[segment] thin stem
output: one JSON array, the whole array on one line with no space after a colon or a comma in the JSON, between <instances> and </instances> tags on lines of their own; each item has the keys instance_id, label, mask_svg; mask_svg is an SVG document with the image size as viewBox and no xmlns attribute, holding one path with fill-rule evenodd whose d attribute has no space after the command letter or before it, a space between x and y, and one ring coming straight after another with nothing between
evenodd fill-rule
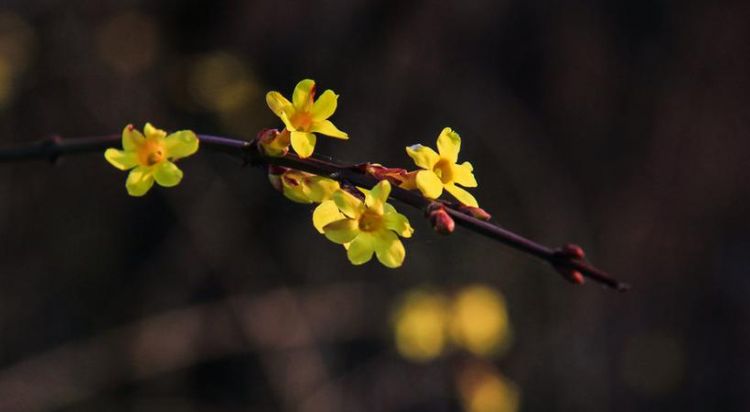
<instances>
[{"instance_id":1,"label":"thin stem","mask_svg":"<svg viewBox=\"0 0 750 412\"><path fill-rule=\"evenodd\" d=\"M460 226L542 259L568 279L572 270L590 279L619 291L629 290L629 285L613 278L605 272L585 262L581 256L573 256L563 252L563 248L553 249L533 241L492 223L477 218L459 209L457 205L445 202L443 205L450 216ZM237 157L247 164L259 166L277 165L287 167L363 187L372 187L380 181L353 165L349 165L315 156L303 159L291 152L282 157L274 157L264 154L255 142L209 135L198 135L202 147L210 150L224 153ZM63 155L97 152L102 152L107 148L119 144L120 135L105 136L69 139L63 139L57 136L23 147L0 150L0 163L7 162L44 159L52 161ZM394 186L391 192L391 197L403 203L424 211L435 202L417 193Z\"/></svg>"}]
</instances>

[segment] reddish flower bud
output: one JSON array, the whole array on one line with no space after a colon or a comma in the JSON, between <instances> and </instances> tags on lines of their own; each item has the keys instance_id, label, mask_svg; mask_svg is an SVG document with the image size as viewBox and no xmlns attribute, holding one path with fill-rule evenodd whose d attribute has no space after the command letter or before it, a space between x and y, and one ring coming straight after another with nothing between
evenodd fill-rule
<instances>
[{"instance_id":1,"label":"reddish flower bud","mask_svg":"<svg viewBox=\"0 0 750 412\"><path fill-rule=\"evenodd\" d=\"M427 215L435 231L440 234L447 235L453 232L455 228L455 222L445 209L443 205L434 201L427 207Z\"/></svg>"}]
</instances>

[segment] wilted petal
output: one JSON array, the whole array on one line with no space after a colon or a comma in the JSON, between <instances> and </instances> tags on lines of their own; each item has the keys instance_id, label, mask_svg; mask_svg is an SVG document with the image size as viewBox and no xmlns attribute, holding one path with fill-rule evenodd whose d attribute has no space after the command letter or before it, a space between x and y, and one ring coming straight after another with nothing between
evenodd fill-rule
<instances>
[{"instance_id":1,"label":"wilted petal","mask_svg":"<svg viewBox=\"0 0 750 412\"><path fill-rule=\"evenodd\" d=\"M437 140L437 145L440 156L445 158L456 164L460 150L461 140L459 135L451 129L446 127L441 132Z\"/></svg>"},{"instance_id":2,"label":"wilted petal","mask_svg":"<svg viewBox=\"0 0 750 412\"><path fill-rule=\"evenodd\" d=\"M106 150L104 155L106 160L115 167L121 170L127 170L132 168L137 165L137 153L130 151L122 151L114 148L110 148Z\"/></svg>"},{"instance_id":3,"label":"wilted petal","mask_svg":"<svg viewBox=\"0 0 750 412\"><path fill-rule=\"evenodd\" d=\"M164 161L154 166L154 178L159 185L165 187L172 187L178 185L182 179L184 173L173 163L169 161Z\"/></svg>"},{"instance_id":4,"label":"wilted petal","mask_svg":"<svg viewBox=\"0 0 750 412\"><path fill-rule=\"evenodd\" d=\"M442 193L443 188L443 184L439 177L431 170L422 170L417 173L416 180L416 184L418 188L424 196L431 199L438 199Z\"/></svg>"},{"instance_id":5,"label":"wilted petal","mask_svg":"<svg viewBox=\"0 0 750 412\"><path fill-rule=\"evenodd\" d=\"M427 170L431 170L440 159L439 155L432 149L428 147L424 146L420 144L410 146L406 147L406 151L409 156L414 160L415 164L419 167Z\"/></svg>"}]
</instances>

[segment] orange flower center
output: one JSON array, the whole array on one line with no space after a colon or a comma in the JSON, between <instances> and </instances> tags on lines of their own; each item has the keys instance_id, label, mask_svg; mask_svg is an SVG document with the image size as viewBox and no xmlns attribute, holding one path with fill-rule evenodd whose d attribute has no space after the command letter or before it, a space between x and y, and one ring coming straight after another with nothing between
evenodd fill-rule
<instances>
[{"instance_id":1,"label":"orange flower center","mask_svg":"<svg viewBox=\"0 0 750 412\"><path fill-rule=\"evenodd\" d=\"M376 213L372 212L368 210L360 217L359 222L359 229L364 232L372 232L378 230L382 225L382 216Z\"/></svg>"},{"instance_id":2,"label":"orange flower center","mask_svg":"<svg viewBox=\"0 0 750 412\"><path fill-rule=\"evenodd\" d=\"M142 165L148 166L152 166L166 159L166 154L162 145L161 142L155 141L148 138L139 149L138 147L138 154L139 160Z\"/></svg>"},{"instance_id":3,"label":"orange flower center","mask_svg":"<svg viewBox=\"0 0 750 412\"><path fill-rule=\"evenodd\" d=\"M290 121L299 131L309 132L312 126L313 121L312 117L310 113L305 111L298 111L293 114Z\"/></svg>"},{"instance_id":4,"label":"orange flower center","mask_svg":"<svg viewBox=\"0 0 750 412\"><path fill-rule=\"evenodd\" d=\"M452 182L454 177L454 174L452 162L448 161L447 159L441 158L435 165L433 168L434 173L439 177L444 184Z\"/></svg>"}]
</instances>

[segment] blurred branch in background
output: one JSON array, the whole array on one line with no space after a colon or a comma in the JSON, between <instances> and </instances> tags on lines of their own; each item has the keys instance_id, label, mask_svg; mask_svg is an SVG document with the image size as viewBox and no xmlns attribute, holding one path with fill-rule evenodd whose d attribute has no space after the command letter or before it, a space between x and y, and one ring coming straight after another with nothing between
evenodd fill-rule
<instances>
[{"instance_id":1,"label":"blurred branch in background","mask_svg":"<svg viewBox=\"0 0 750 412\"><path fill-rule=\"evenodd\" d=\"M270 290L258 296L236 295L218 302L193 306L158 314L128 325L122 326L88 339L66 345L21 361L0 371L0 411L34 411L51 410L76 403L129 382L137 381L215 359L249 351L258 351L269 380L285 404L285 410L335 411L338 394L316 347L327 342L350 339L368 333L369 316L361 298L370 286L362 284L334 284L317 290L296 291L287 289ZM312 398L315 402L305 405Z\"/></svg>"}]
</instances>

